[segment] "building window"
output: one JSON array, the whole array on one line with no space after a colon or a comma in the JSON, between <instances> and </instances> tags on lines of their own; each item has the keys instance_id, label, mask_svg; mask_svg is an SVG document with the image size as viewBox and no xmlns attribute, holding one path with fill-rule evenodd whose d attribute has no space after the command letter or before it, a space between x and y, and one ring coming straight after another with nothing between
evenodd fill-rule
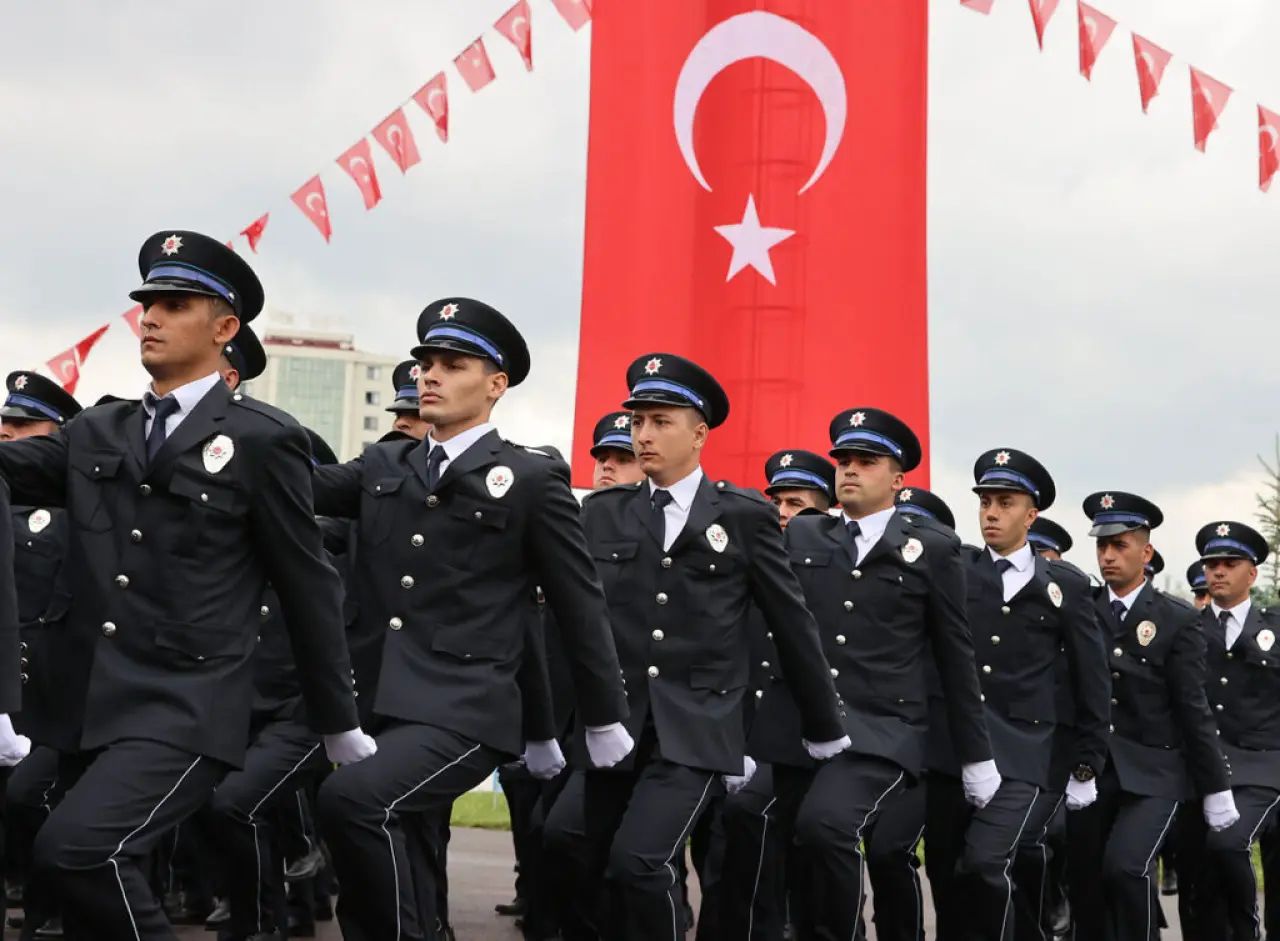
<instances>
[{"instance_id":1,"label":"building window","mask_svg":"<svg viewBox=\"0 0 1280 941\"><path fill-rule=\"evenodd\" d=\"M380 393L377 391L367 391L365 394L365 403L368 405L375 406L380 405Z\"/></svg>"},{"instance_id":2,"label":"building window","mask_svg":"<svg viewBox=\"0 0 1280 941\"><path fill-rule=\"evenodd\" d=\"M366 378L371 381L379 381L382 377L382 371L381 366L375 365L366 366Z\"/></svg>"},{"instance_id":3,"label":"building window","mask_svg":"<svg viewBox=\"0 0 1280 941\"><path fill-rule=\"evenodd\" d=\"M376 431L378 428L378 418L371 416L366 416L363 420L363 426L365 431Z\"/></svg>"}]
</instances>

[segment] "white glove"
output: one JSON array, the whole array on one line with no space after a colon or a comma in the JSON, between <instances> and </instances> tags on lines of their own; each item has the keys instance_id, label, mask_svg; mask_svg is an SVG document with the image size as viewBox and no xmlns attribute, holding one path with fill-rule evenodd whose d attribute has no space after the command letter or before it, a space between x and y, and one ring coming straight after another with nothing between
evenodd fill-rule
<instances>
[{"instance_id":1,"label":"white glove","mask_svg":"<svg viewBox=\"0 0 1280 941\"><path fill-rule=\"evenodd\" d=\"M810 757L816 761L828 760L851 747L851 740L847 735L838 740L827 742L810 742L806 740L802 740L804 746Z\"/></svg>"},{"instance_id":2,"label":"white glove","mask_svg":"<svg viewBox=\"0 0 1280 941\"><path fill-rule=\"evenodd\" d=\"M30 753L31 743L28 738L15 732L8 714L0 714L0 767L14 767Z\"/></svg>"},{"instance_id":3,"label":"white glove","mask_svg":"<svg viewBox=\"0 0 1280 941\"><path fill-rule=\"evenodd\" d=\"M981 762L967 764L962 767L962 779L966 800L976 808L983 809L995 795L1001 786L1002 778L993 759Z\"/></svg>"},{"instance_id":4,"label":"white glove","mask_svg":"<svg viewBox=\"0 0 1280 941\"><path fill-rule=\"evenodd\" d=\"M1204 817L1210 829L1216 832L1224 830L1235 824L1240 818L1231 789L1207 795L1203 798L1203 809Z\"/></svg>"},{"instance_id":5,"label":"white glove","mask_svg":"<svg viewBox=\"0 0 1280 941\"><path fill-rule=\"evenodd\" d=\"M327 756L330 762L338 766L354 763L369 757L376 753L377 747L375 740L358 728L341 733L324 736L324 743Z\"/></svg>"},{"instance_id":6,"label":"white glove","mask_svg":"<svg viewBox=\"0 0 1280 941\"><path fill-rule=\"evenodd\" d=\"M566 766L566 762L558 742L554 739L544 742L528 742L522 760L532 776L540 780L549 780L555 778Z\"/></svg>"},{"instance_id":7,"label":"white glove","mask_svg":"<svg viewBox=\"0 0 1280 941\"><path fill-rule=\"evenodd\" d=\"M752 778L757 769L757 763L749 756L744 756L744 769L742 775L723 775L723 782L729 794L735 794L746 786Z\"/></svg>"},{"instance_id":8,"label":"white glove","mask_svg":"<svg viewBox=\"0 0 1280 941\"><path fill-rule=\"evenodd\" d=\"M1097 786L1095 778L1082 782L1071 776L1067 782L1066 791L1066 804L1068 811L1075 811L1083 809L1095 802L1097 798Z\"/></svg>"},{"instance_id":9,"label":"white glove","mask_svg":"<svg viewBox=\"0 0 1280 941\"><path fill-rule=\"evenodd\" d=\"M616 722L602 727L588 727L585 731L585 739L592 766L598 769L612 767L624 759L634 749L634 742L622 723Z\"/></svg>"}]
</instances>

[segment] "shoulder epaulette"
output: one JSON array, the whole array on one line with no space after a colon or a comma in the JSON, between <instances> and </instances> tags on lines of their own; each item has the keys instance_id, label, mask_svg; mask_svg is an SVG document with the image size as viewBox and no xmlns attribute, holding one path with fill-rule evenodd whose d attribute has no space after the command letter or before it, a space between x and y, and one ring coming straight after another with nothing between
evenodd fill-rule
<instances>
[{"instance_id":1,"label":"shoulder epaulette","mask_svg":"<svg viewBox=\"0 0 1280 941\"><path fill-rule=\"evenodd\" d=\"M298 424L297 420L287 412L253 397L237 392L232 395L232 404L241 407L246 408L264 416L283 426L294 425Z\"/></svg>"},{"instance_id":2,"label":"shoulder epaulette","mask_svg":"<svg viewBox=\"0 0 1280 941\"><path fill-rule=\"evenodd\" d=\"M718 493L729 493L758 502L768 504L768 500L761 492L754 489L740 487L727 480L720 480L715 483L715 488Z\"/></svg>"}]
</instances>

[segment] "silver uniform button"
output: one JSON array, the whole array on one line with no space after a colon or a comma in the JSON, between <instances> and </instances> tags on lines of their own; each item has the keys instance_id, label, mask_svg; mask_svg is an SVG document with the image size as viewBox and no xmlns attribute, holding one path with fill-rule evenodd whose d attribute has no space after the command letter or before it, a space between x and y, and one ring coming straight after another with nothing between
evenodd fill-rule
<instances>
[{"instance_id":1,"label":"silver uniform button","mask_svg":"<svg viewBox=\"0 0 1280 941\"><path fill-rule=\"evenodd\" d=\"M123 589L128 587L130 583L128 576L124 574L120 574L115 577L115 582L117 586Z\"/></svg>"},{"instance_id":2,"label":"silver uniform button","mask_svg":"<svg viewBox=\"0 0 1280 941\"><path fill-rule=\"evenodd\" d=\"M842 645L846 644L846 636L842 634L838 634L835 638L837 645Z\"/></svg>"},{"instance_id":3,"label":"silver uniform button","mask_svg":"<svg viewBox=\"0 0 1280 941\"><path fill-rule=\"evenodd\" d=\"M1110 700L1110 705L1114 706L1118 706L1118 701L1115 697Z\"/></svg>"},{"instance_id":4,"label":"silver uniform button","mask_svg":"<svg viewBox=\"0 0 1280 941\"><path fill-rule=\"evenodd\" d=\"M656 600L657 604L661 605L665 605L668 600L668 595L664 592L659 592L656 596Z\"/></svg>"},{"instance_id":5,"label":"silver uniform button","mask_svg":"<svg viewBox=\"0 0 1280 941\"><path fill-rule=\"evenodd\" d=\"M261 616L265 617L269 616L270 612L269 606L265 605L261 605L260 612Z\"/></svg>"},{"instance_id":6,"label":"silver uniform button","mask_svg":"<svg viewBox=\"0 0 1280 941\"><path fill-rule=\"evenodd\" d=\"M108 621L103 623L101 630L104 635L109 637L115 635L117 629L115 623Z\"/></svg>"},{"instance_id":7,"label":"silver uniform button","mask_svg":"<svg viewBox=\"0 0 1280 941\"><path fill-rule=\"evenodd\" d=\"M413 587L415 583L413 577L408 575L406 575L401 578L400 583L402 588L408 589Z\"/></svg>"},{"instance_id":8,"label":"silver uniform button","mask_svg":"<svg viewBox=\"0 0 1280 941\"><path fill-rule=\"evenodd\" d=\"M1121 647L1117 647L1113 649L1113 656L1117 657L1121 657L1123 655L1123 651Z\"/></svg>"},{"instance_id":9,"label":"silver uniform button","mask_svg":"<svg viewBox=\"0 0 1280 941\"><path fill-rule=\"evenodd\" d=\"M647 671L649 678L657 678L659 675L659 668L655 666L650 666Z\"/></svg>"},{"instance_id":10,"label":"silver uniform button","mask_svg":"<svg viewBox=\"0 0 1280 941\"><path fill-rule=\"evenodd\" d=\"M853 578L856 580L862 578L862 574L860 570L856 569L851 572Z\"/></svg>"},{"instance_id":11,"label":"silver uniform button","mask_svg":"<svg viewBox=\"0 0 1280 941\"><path fill-rule=\"evenodd\" d=\"M838 678L839 674L838 669L834 667L830 669L830 673L833 678Z\"/></svg>"},{"instance_id":12,"label":"silver uniform button","mask_svg":"<svg viewBox=\"0 0 1280 941\"><path fill-rule=\"evenodd\" d=\"M1001 606L1001 613L1004 615L1009 615L1011 611L1010 607L1007 605Z\"/></svg>"},{"instance_id":13,"label":"silver uniform button","mask_svg":"<svg viewBox=\"0 0 1280 941\"><path fill-rule=\"evenodd\" d=\"M482 511L476 510L473 517L477 520L481 520L483 516Z\"/></svg>"},{"instance_id":14,"label":"silver uniform button","mask_svg":"<svg viewBox=\"0 0 1280 941\"><path fill-rule=\"evenodd\" d=\"M438 497L434 494L427 497L426 504L429 508L434 508L438 506L440 501Z\"/></svg>"},{"instance_id":15,"label":"silver uniform button","mask_svg":"<svg viewBox=\"0 0 1280 941\"><path fill-rule=\"evenodd\" d=\"M652 632L652 639L655 641L661 641L664 639L665 635L663 631L659 629L657 629Z\"/></svg>"},{"instance_id":16,"label":"silver uniform button","mask_svg":"<svg viewBox=\"0 0 1280 941\"><path fill-rule=\"evenodd\" d=\"M1219 712L1225 711L1224 710L1224 706L1221 704L1216 704L1215 706L1215 710Z\"/></svg>"},{"instance_id":17,"label":"silver uniform button","mask_svg":"<svg viewBox=\"0 0 1280 941\"><path fill-rule=\"evenodd\" d=\"M200 498L201 502L207 503L209 498L207 493L201 493Z\"/></svg>"},{"instance_id":18,"label":"silver uniform button","mask_svg":"<svg viewBox=\"0 0 1280 941\"><path fill-rule=\"evenodd\" d=\"M996 635L991 635L990 641L992 645L999 645L1001 641L1000 636Z\"/></svg>"},{"instance_id":19,"label":"silver uniform button","mask_svg":"<svg viewBox=\"0 0 1280 941\"><path fill-rule=\"evenodd\" d=\"M766 660L761 662L761 669L770 669L770 662Z\"/></svg>"},{"instance_id":20,"label":"silver uniform button","mask_svg":"<svg viewBox=\"0 0 1280 941\"><path fill-rule=\"evenodd\" d=\"M393 630L400 630L403 625L401 618L397 617L392 617L389 622L389 627Z\"/></svg>"},{"instance_id":21,"label":"silver uniform button","mask_svg":"<svg viewBox=\"0 0 1280 941\"><path fill-rule=\"evenodd\" d=\"M150 495L153 489L147 484L142 484L139 488L139 492L141 496L145 497Z\"/></svg>"},{"instance_id":22,"label":"silver uniform button","mask_svg":"<svg viewBox=\"0 0 1280 941\"><path fill-rule=\"evenodd\" d=\"M411 538L411 542L414 547L420 547L424 545L424 537L420 534L414 534Z\"/></svg>"},{"instance_id":23,"label":"silver uniform button","mask_svg":"<svg viewBox=\"0 0 1280 941\"><path fill-rule=\"evenodd\" d=\"M982 665L982 672L989 675L992 671L991 665Z\"/></svg>"},{"instance_id":24,"label":"silver uniform button","mask_svg":"<svg viewBox=\"0 0 1280 941\"><path fill-rule=\"evenodd\" d=\"M756 690L755 693L756 698L759 699L763 697L763 690Z\"/></svg>"},{"instance_id":25,"label":"silver uniform button","mask_svg":"<svg viewBox=\"0 0 1280 941\"><path fill-rule=\"evenodd\" d=\"M131 540L135 543L139 543L142 541L143 535L139 530L135 529L131 531L130 536Z\"/></svg>"},{"instance_id":26,"label":"silver uniform button","mask_svg":"<svg viewBox=\"0 0 1280 941\"><path fill-rule=\"evenodd\" d=\"M662 568L670 569L673 563L671 557L664 557L661 561ZM614 558L617 558L616 554L614 554Z\"/></svg>"},{"instance_id":27,"label":"silver uniform button","mask_svg":"<svg viewBox=\"0 0 1280 941\"><path fill-rule=\"evenodd\" d=\"M1228 678L1224 677L1223 676L1220 680L1221 685L1225 686L1228 685Z\"/></svg>"},{"instance_id":28,"label":"silver uniform button","mask_svg":"<svg viewBox=\"0 0 1280 941\"><path fill-rule=\"evenodd\" d=\"M843 601L843 606L846 611L850 611L854 608L854 603L850 600Z\"/></svg>"}]
</instances>

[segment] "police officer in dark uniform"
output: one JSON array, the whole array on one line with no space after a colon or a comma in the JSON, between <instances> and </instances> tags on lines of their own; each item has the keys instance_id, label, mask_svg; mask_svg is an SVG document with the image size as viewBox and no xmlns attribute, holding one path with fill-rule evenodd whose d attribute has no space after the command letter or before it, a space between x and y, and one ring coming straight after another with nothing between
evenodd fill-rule
<instances>
[{"instance_id":1,"label":"police officer in dark uniform","mask_svg":"<svg viewBox=\"0 0 1280 941\"><path fill-rule=\"evenodd\" d=\"M1073 546L1073 541L1069 533L1060 525L1044 516L1037 516L1028 533L1027 539L1036 553L1046 559L1060 561Z\"/></svg>"},{"instance_id":2,"label":"police officer in dark uniform","mask_svg":"<svg viewBox=\"0 0 1280 941\"><path fill-rule=\"evenodd\" d=\"M924 693L926 650L932 648L951 708L949 718L964 768L968 798L984 805L1000 786L982 715L973 649L963 610L963 569L956 534L926 516L896 513L896 499L904 484L904 474L918 467L923 453L915 433L892 414L873 408L851 408L830 422L831 456L837 460L836 495L844 510L841 516L803 516L792 519L786 533L791 562L816 621L840 700L843 729L852 742L849 750L809 771L774 765L775 787L783 808L796 807L792 913L801 939L854 937L862 909L862 837L886 803L920 776L923 766L927 710ZM761 702L761 713L784 706L776 684ZM783 667L787 691L798 696L804 682Z\"/></svg>"},{"instance_id":3,"label":"police officer in dark uniform","mask_svg":"<svg viewBox=\"0 0 1280 941\"><path fill-rule=\"evenodd\" d=\"M1253 604L1249 593L1269 552L1266 540L1250 526L1234 521L1215 521L1199 529L1195 540L1213 602L1200 611L1201 628L1208 644L1206 693L1217 722L1221 746L1231 769L1231 784L1239 819L1228 828L1209 832L1202 847L1181 847L1186 852L1204 852L1204 863L1194 897L1203 914L1205 935L1237 941L1253 941L1260 937L1261 921L1257 900L1259 888L1251 859L1252 846L1262 831L1273 824L1280 804L1280 668L1280 648L1275 647L1280 621L1273 610Z\"/></svg>"},{"instance_id":4,"label":"police officer in dark uniform","mask_svg":"<svg viewBox=\"0 0 1280 941\"><path fill-rule=\"evenodd\" d=\"M14 574L14 539L9 487L0 479L0 766L11 767L21 761L29 753L30 740L13 731L10 714L17 713L21 705L21 694L18 602Z\"/></svg>"},{"instance_id":5,"label":"police officer in dark uniform","mask_svg":"<svg viewBox=\"0 0 1280 941\"><path fill-rule=\"evenodd\" d=\"M1193 594L1193 604L1197 610L1201 610L1210 604L1211 600L1204 563L1198 560L1188 567L1186 574L1188 585Z\"/></svg>"},{"instance_id":6,"label":"police officer in dark uniform","mask_svg":"<svg viewBox=\"0 0 1280 941\"><path fill-rule=\"evenodd\" d=\"M338 912L344 936L352 940L422 937L399 815L439 810L486 778L497 766L523 753L530 767L561 755L556 741L523 741L523 713L517 677L525 658L525 633L536 613L535 586L541 586L562 630L592 762L605 765L621 759L633 745L621 724L627 709L603 595L583 540L578 507L562 460L503 441L489 421L493 407L509 387L524 381L529 369L528 349L516 328L492 306L458 296L429 304L417 321L420 416L433 427L427 440L378 443L353 462L315 470L316 512L359 520L355 581L361 622L372 632L386 626L373 712L386 725L379 735L379 754L364 765L335 771L320 788L316 821L331 847L342 890Z\"/></svg>"},{"instance_id":7,"label":"police officer in dark uniform","mask_svg":"<svg viewBox=\"0 0 1280 941\"><path fill-rule=\"evenodd\" d=\"M1112 679L1112 732L1108 739L1107 768L1097 781L1098 801L1069 817L1069 882L1077 937L1138 941L1158 941L1159 923L1155 862L1172 826L1180 802L1201 794L1205 820L1214 830L1228 827L1239 818L1229 786L1228 770L1205 695L1205 639L1191 605L1157 590L1143 574L1151 555L1150 532L1164 520L1160 509L1139 495L1106 490L1086 497L1083 507L1093 526L1089 534L1097 539L1097 560L1106 588L1095 591L1095 607L1107 638Z\"/></svg>"},{"instance_id":8,"label":"police officer in dark uniform","mask_svg":"<svg viewBox=\"0 0 1280 941\"><path fill-rule=\"evenodd\" d=\"M234 392L238 390L242 384L257 378L265 371L267 360L265 351L261 342L252 328L248 323L242 323L234 338L224 346L219 371L228 388Z\"/></svg>"},{"instance_id":9,"label":"police officer in dark uniform","mask_svg":"<svg viewBox=\"0 0 1280 941\"><path fill-rule=\"evenodd\" d=\"M393 431L399 432L421 441L429 430L429 425L420 417L417 379L420 372L420 366L416 360L407 360L397 365L393 372L393 382L395 389L395 398L385 410L394 414Z\"/></svg>"},{"instance_id":10,"label":"police officer in dark uniform","mask_svg":"<svg viewBox=\"0 0 1280 941\"><path fill-rule=\"evenodd\" d=\"M68 937L172 938L169 926L137 865L164 833L199 808L228 770L244 761L261 593L268 579L275 585L289 624L310 720L335 761L359 760L373 748L358 727L342 625L339 578L322 556L320 531L312 515L307 437L292 419L274 408L231 393L217 373L224 345L261 309L262 288L248 265L221 242L189 231L166 231L149 238L138 255L144 284L131 295L143 304L141 359L154 380L143 401L117 401L84 411L60 433L0 445L0 474L24 503L66 503L70 523L69 574L73 595L66 625L49 648L67 677L49 742L62 750L58 779L64 795L35 838L32 882L44 881L61 900Z\"/></svg>"},{"instance_id":11,"label":"police officer in dark uniform","mask_svg":"<svg viewBox=\"0 0 1280 941\"><path fill-rule=\"evenodd\" d=\"M746 700L751 697L748 622L752 603L760 609L794 689L809 750L817 757L830 758L847 746L828 669L813 622L787 560L776 511L755 492L705 478L698 460L709 433L727 419L730 404L718 381L695 363L670 353L639 356L627 371L634 446L648 481L594 492L584 503L584 527L605 586L631 707L629 730L637 742L635 755L613 771L587 773L586 819L595 868L604 873L602 936L617 941L683 938L685 926L673 862L708 801L746 776Z\"/></svg>"},{"instance_id":12,"label":"police officer in dark uniform","mask_svg":"<svg viewBox=\"0 0 1280 941\"><path fill-rule=\"evenodd\" d=\"M1154 580L1155 576L1159 575L1165 569L1165 563L1163 558L1157 549L1153 545L1152 550L1152 556L1148 563L1144 566L1144 571L1148 579Z\"/></svg>"}]
</instances>

